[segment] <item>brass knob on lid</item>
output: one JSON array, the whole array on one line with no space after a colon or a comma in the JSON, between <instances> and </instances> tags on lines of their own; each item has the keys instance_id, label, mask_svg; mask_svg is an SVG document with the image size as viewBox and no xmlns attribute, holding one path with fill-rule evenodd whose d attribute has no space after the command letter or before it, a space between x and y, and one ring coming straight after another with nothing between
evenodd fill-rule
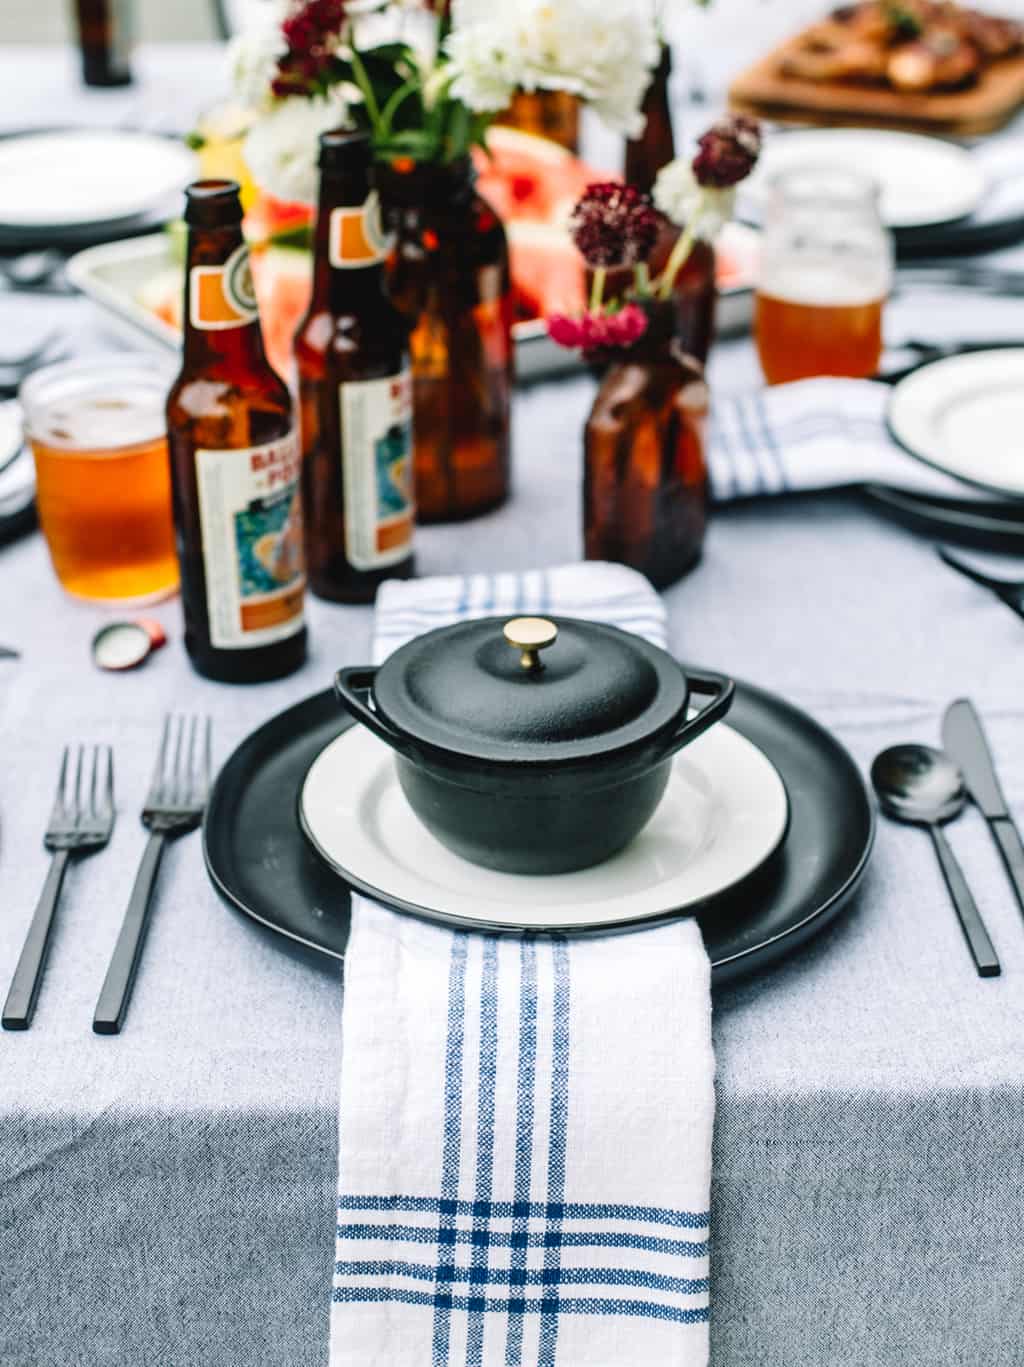
<instances>
[{"instance_id":1,"label":"brass knob on lid","mask_svg":"<svg viewBox=\"0 0 1024 1367\"><path fill-rule=\"evenodd\" d=\"M542 668L539 652L554 643L558 634L558 627L547 619L536 617L520 617L510 621L504 626L503 633L507 642L521 652L520 663L524 669L534 671Z\"/></svg>"}]
</instances>

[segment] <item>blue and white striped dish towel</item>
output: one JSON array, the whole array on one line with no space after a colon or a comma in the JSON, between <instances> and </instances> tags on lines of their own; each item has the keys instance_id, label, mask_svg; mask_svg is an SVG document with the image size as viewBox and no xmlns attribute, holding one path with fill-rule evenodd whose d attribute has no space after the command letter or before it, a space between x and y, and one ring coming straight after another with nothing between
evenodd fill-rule
<instances>
[{"instance_id":1,"label":"blue and white striped dish towel","mask_svg":"<svg viewBox=\"0 0 1024 1367\"><path fill-rule=\"evenodd\" d=\"M708 467L712 497L717 501L825 489L872 482L969 498L970 487L910 456L889 437L885 417L891 387L877 381L836 378L816 378L766 388L714 403L709 433Z\"/></svg>"},{"instance_id":2,"label":"blue and white striped dish towel","mask_svg":"<svg viewBox=\"0 0 1024 1367\"><path fill-rule=\"evenodd\" d=\"M696 923L689 919L634 934L580 939L459 932L400 915L356 897L345 969L340 1109L339 1195L331 1332L331 1367L701 1367L708 1362L708 1215L714 1099L709 964ZM661 602L642 576L621 566L593 563L540 572L385 583L377 599L377 659L423 630L466 617L531 613L574 615L618 624L665 644Z\"/></svg>"}]
</instances>

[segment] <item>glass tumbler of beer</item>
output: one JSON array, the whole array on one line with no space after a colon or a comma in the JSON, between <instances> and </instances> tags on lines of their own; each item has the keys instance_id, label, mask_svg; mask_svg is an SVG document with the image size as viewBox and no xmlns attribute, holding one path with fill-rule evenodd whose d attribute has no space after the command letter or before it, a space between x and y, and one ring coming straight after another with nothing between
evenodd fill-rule
<instances>
[{"instance_id":1,"label":"glass tumbler of beer","mask_svg":"<svg viewBox=\"0 0 1024 1367\"><path fill-rule=\"evenodd\" d=\"M26 434L35 459L39 520L58 579L69 594L94 602L151 603L172 594L178 586L164 402L173 373L161 358L105 357L57 364L37 370L20 388Z\"/></svg>"},{"instance_id":2,"label":"glass tumbler of beer","mask_svg":"<svg viewBox=\"0 0 1024 1367\"><path fill-rule=\"evenodd\" d=\"M878 187L866 176L840 168L810 166L786 172L772 181L766 213L755 313L756 344L766 381L773 384L816 376L868 377L876 373L882 350L882 312L892 279L892 241L878 214Z\"/></svg>"}]
</instances>

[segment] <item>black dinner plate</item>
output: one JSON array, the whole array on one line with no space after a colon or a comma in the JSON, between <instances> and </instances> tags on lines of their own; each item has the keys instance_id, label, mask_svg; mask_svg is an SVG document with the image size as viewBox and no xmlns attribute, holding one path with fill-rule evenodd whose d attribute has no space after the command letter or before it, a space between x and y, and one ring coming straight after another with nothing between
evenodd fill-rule
<instances>
[{"instance_id":1,"label":"black dinner plate","mask_svg":"<svg viewBox=\"0 0 1024 1367\"><path fill-rule=\"evenodd\" d=\"M740 682L728 722L766 754L782 775L790 797L790 829L785 844L768 865L741 886L717 899L699 917L717 985L770 966L824 928L848 903L867 866L874 835L874 810L858 768L841 744L809 716L778 697ZM300 832L297 816L300 792L310 765L327 744L353 723L344 716L332 690L324 690L271 719L242 742L221 769L208 804L203 830L204 855L210 878L223 899L246 915L284 936L335 957L343 958L349 931L350 891L316 856Z\"/></svg>"}]
</instances>

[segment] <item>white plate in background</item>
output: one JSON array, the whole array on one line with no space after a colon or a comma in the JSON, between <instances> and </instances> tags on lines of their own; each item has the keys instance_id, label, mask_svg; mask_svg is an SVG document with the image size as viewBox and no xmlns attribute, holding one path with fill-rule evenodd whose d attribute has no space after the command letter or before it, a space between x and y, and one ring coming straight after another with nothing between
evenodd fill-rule
<instances>
[{"instance_id":1,"label":"white plate in background","mask_svg":"<svg viewBox=\"0 0 1024 1367\"><path fill-rule=\"evenodd\" d=\"M944 358L917 369L893 387L887 416L890 433L910 454L955 477L997 493L1024 498L1024 346L973 352Z\"/></svg>"},{"instance_id":2,"label":"white plate in background","mask_svg":"<svg viewBox=\"0 0 1024 1367\"><path fill-rule=\"evenodd\" d=\"M880 206L883 223L894 230L926 227L954 221L972 214L985 194L988 180L978 159L967 148L933 137L888 130L824 128L768 132L760 159L750 179L740 187L743 210L761 219L767 198L769 183L780 174L805 167L827 166L855 171L874 179L881 190Z\"/></svg>"},{"instance_id":3,"label":"white plate in background","mask_svg":"<svg viewBox=\"0 0 1024 1367\"><path fill-rule=\"evenodd\" d=\"M33 231L56 230L130 219L145 212L185 187L195 176L196 160L193 153L177 140L141 133L84 129L20 134L0 139L0 229Z\"/></svg>"}]
</instances>

